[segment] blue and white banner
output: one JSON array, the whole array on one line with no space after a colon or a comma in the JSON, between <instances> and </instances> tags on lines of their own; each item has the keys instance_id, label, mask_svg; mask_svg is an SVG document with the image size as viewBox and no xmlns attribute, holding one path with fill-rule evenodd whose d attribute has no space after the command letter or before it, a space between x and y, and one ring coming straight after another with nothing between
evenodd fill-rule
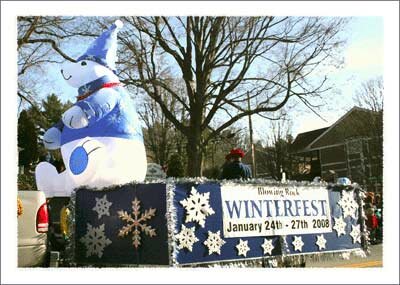
<instances>
[{"instance_id":1,"label":"blue and white banner","mask_svg":"<svg viewBox=\"0 0 400 285\"><path fill-rule=\"evenodd\" d=\"M223 214L223 231L225 237L236 237L269 236L296 234L319 233L332 232L328 193L327 189L322 187L317 188L290 186L283 187L262 185L227 185L221 187L221 194Z\"/></svg>"},{"instance_id":2,"label":"blue and white banner","mask_svg":"<svg viewBox=\"0 0 400 285\"><path fill-rule=\"evenodd\" d=\"M199 184L195 183L175 184L174 195L174 206L177 218L176 225L175 244L177 251L176 259L178 264L205 263L224 261L233 261L248 258L248 259L261 258L264 256L276 256L282 254L281 244L278 236L260 237L250 237L245 239L235 238L226 238L223 233L223 214L221 206L221 183L205 183Z\"/></svg>"},{"instance_id":3,"label":"blue and white banner","mask_svg":"<svg viewBox=\"0 0 400 285\"><path fill-rule=\"evenodd\" d=\"M284 255L297 255L330 252L328 253L358 250L362 248L362 237L364 231L362 221L362 208L357 201L357 190L350 189L330 188L313 185L305 186L258 184L254 185L243 183L184 183L174 185L174 207L176 214L175 240L173 244L177 251L176 258L176 264L189 264L240 261ZM237 220L244 221L238 224Z\"/></svg>"}]
</instances>

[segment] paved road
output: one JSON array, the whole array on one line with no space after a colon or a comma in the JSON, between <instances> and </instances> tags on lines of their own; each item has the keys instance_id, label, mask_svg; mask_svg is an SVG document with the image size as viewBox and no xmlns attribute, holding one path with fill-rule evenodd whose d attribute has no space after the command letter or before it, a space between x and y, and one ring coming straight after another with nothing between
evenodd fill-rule
<instances>
[{"instance_id":1,"label":"paved road","mask_svg":"<svg viewBox=\"0 0 400 285\"><path fill-rule=\"evenodd\" d=\"M371 251L370 255L365 258L351 256L350 260L344 260L340 258L334 260L320 261L306 261L306 267L324 267L322 268L331 267L354 267L358 268L375 267L382 267L383 263L382 262L382 243L377 245L371 245L370 247Z\"/></svg>"}]
</instances>

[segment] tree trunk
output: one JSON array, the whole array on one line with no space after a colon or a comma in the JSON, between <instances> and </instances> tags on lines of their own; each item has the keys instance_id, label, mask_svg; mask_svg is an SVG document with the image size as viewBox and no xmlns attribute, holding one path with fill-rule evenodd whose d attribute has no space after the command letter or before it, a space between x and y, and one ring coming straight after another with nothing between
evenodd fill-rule
<instances>
[{"instance_id":1,"label":"tree trunk","mask_svg":"<svg viewBox=\"0 0 400 285\"><path fill-rule=\"evenodd\" d=\"M188 161L187 164L187 175L190 177L202 177L202 165L204 149L203 141L202 136L203 130L201 129L202 115L202 109L197 105L192 109L190 121L190 130L187 136L187 147L186 149Z\"/></svg>"},{"instance_id":2,"label":"tree trunk","mask_svg":"<svg viewBox=\"0 0 400 285\"><path fill-rule=\"evenodd\" d=\"M187 149L186 150L188 159L187 168L187 175L190 177L201 177L202 175L202 168L203 152L201 144L201 137L194 134L192 134L192 135L188 137Z\"/></svg>"}]
</instances>

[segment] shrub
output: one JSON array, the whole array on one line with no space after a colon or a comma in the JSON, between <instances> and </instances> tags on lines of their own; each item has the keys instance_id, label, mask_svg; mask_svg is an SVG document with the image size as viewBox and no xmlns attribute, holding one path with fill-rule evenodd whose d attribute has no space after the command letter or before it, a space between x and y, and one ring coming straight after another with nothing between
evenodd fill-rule
<instances>
[{"instance_id":1,"label":"shrub","mask_svg":"<svg viewBox=\"0 0 400 285\"><path fill-rule=\"evenodd\" d=\"M181 156L178 154L172 154L168 161L167 177L183 177L184 175L184 170Z\"/></svg>"},{"instance_id":2,"label":"shrub","mask_svg":"<svg viewBox=\"0 0 400 285\"><path fill-rule=\"evenodd\" d=\"M34 176L35 175L29 174L19 174L18 177L17 186L18 184L18 190L37 190L36 183Z\"/></svg>"}]
</instances>

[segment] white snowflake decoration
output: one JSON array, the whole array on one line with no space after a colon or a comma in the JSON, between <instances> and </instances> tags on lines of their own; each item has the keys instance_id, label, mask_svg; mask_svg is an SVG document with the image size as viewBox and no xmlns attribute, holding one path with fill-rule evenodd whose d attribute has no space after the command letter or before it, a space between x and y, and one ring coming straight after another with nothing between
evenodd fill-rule
<instances>
[{"instance_id":1,"label":"white snowflake decoration","mask_svg":"<svg viewBox=\"0 0 400 285\"><path fill-rule=\"evenodd\" d=\"M85 58L87 59L85 60L96 61L96 58L92 55L90 55ZM97 45L95 43L94 42L93 46Z\"/></svg>"},{"instance_id":2,"label":"white snowflake decoration","mask_svg":"<svg viewBox=\"0 0 400 285\"><path fill-rule=\"evenodd\" d=\"M350 233L351 238L352 236L353 242L353 243L357 243L355 242L361 243L361 236L360 225L355 225L357 226L352 225L352 231Z\"/></svg>"},{"instance_id":3,"label":"white snowflake decoration","mask_svg":"<svg viewBox=\"0 0 400 285\"><path fill-rule=\"evenodd\" d=\"M119 124L121 121L121 116L119 114L115 113L111 115L108 118L108 122L112 124Z\"/></svg>"},{"instance_id":4,"label":"white snowflake decoration","mask_svg":"<svg viewBox=\"0 0 400 285\"><path fill-rule=\"evenodd\" d=\"M345 218L348 216L353 217L355 220L356 216L356 212L358 209L358 205L356 201L354 199L354 191L342 191L342 196L338 203L341 207L343 213L343 217Z\"/></svg>"},{"instance_id":5,"label":"white snowflake decoration","mask_svg":"<svg viewBox=\"0 0 400 285\"><path fill-rule=\"evenodd\" d=\"M118 213L119 218L128 223L120 229L118 235L120 237L124 237L132 233L132 242L133 246L137 249L141 244L141 238L140 234L143 232L150 237L156 236L156 231L150 226L145 223L149 220L155 216L156 209L151 208L143 213L140 213L140 201L136 197L132 202L132 208L133 212L129 215L126 211L120 210Z\"/></svg>"},{"instance_id":6,"label":"white snowflake decoration","mask_svg":"<svg viewBox=\"0 0 400 285\"><path fill-rule=\"evenodd\" d=\"M318 234L316 244L319 248L319 250L326 249L326 244L327 242L323 235L323 234L319 235Z\"/></svg>"},{"instance_id":7,"label":"white snowflake decoration","mask_svg":"<svg viewBox=\"0 0 400 285\"><path fill-rule=\"evenodd\" d=\"M264 243L260 246L263 248L264 254L264 255L267 254L271 255L272 253L273 248L274 250L274 246L272 244L272 240L264 239Z\"/></svg>"},{"instance_id":8,"label":"white snowflake decoration","mask_svg":"<svg viewBox=\"0 0 400 285\"><path fill-rule=\"evenodd\" d=\"M91 92L92 91L90 87L89 86L85 86L80 90L82 94L83 95L84 95Z\"/></svg>"},{"instance_id":9,"label":"white snowflake decoration","mask_svg":"<svg viewBox=\"0 0 400 285\"><path fill-rule=\"evenodd\" d=\"M238 251L238 254L239 256L242 255L245 257L246 257L247 253L250 249L248 245L248 241L247 240L245 241L241 239L240 238L238 245L237 243L236 247Z\"/></svg>"},{"instance_id":10,"label":"white snowflake decoration","mask_svg":"<svg viewBox=\"0 0 400 285\"><path fill-rule=\"evenodd\" d=\"M300 251L301 252L302 250L303 245L304 247L304 242L302 240L301 236L295 236L293 241L292 244L294 246L294 250L296 251Z\"/></svg>"},{"instance_id":11,"label":"white snowflake decoration","mask_svg":"<svg viewBox=\"0 0 400 285\"><path fill-rule=\"evenodd\" d=\"M103 224L98 227L99 228L93 227L88 222L87 227L87 231L85 235L80 240L84 245L85 243L86 251L86 257L88 257L92 255L96 255L100 258L102 257L105 247L111 244L112 242L105 235L105 225Z\"/></svg>"},{"instance_id":12,"label":"white snowflake decoration","mask_svg":"<svg viewBox=\"0 0 400 285\"><path fill-rule=\"evenodd\" d=\"M103 215L106 216L110 216L110 214L109 209L112 204L112 203L108 201L106 195L104 195L103 198L95 198L96 200L96 204L94 208L91 210L94 210L98 215L98 219L100 219Z\"/></svg>"},{"instance_id":13,"label":"white snowflake decoration","mask_svg":"<svg viewBox=\"0 0 400 285\"><path fill-rule=\"evenodd\" d=\"M209 253L210 256L214 252L220 255L222 253L220 252L222 245L224 245L226 242L221 238L220 234L220 230L215 233L208 231L208 237L206 241L203 244L207 246Z\"/></svg>"},{"instance_id":14,"label":"white snowflake decoration","mask_svg":"<svg viewBox=\"0 0 400 285\"><path fill-rule=\"evenodd\" d=\"M192 247L195 242L199 241L197 237L195 235L195 227L186 228L185 225L182 225L181 231L176 235L174 236L178 239L179 243L178 248L181 249L186 248L190 251L192 251Z\"/></svg>"},{"instance_id":15,"label":"white snowflake decoration","mask_svg":"<svg viewBox=\"0 0 400 285\"><path fill-rule=\"evenodd\" d=\"M334 217L335 222L333 228L333 229L337 231L337 235L339 238L342 234L345 235L346 233L345 231L346 223L343 219L342 217L337 217L339 218Z\"/></svg>"},{"instance_id":16,"label":"white snowflake decoration","mask_svg":"<svg viewBox=\"0 0 400 285\"><path fill-rule=\"evenodd\" d=\"M200 226L204 228L205 224L206 217L215 213L213 209L210 207L209 200L210 193L209 192L201 194L198 193L196 189L192 187L189 197L181 201L180 202L186 210L186 218L185 222L191 222L189 221L198 222Z\"/></svg>"}]
</instances>

